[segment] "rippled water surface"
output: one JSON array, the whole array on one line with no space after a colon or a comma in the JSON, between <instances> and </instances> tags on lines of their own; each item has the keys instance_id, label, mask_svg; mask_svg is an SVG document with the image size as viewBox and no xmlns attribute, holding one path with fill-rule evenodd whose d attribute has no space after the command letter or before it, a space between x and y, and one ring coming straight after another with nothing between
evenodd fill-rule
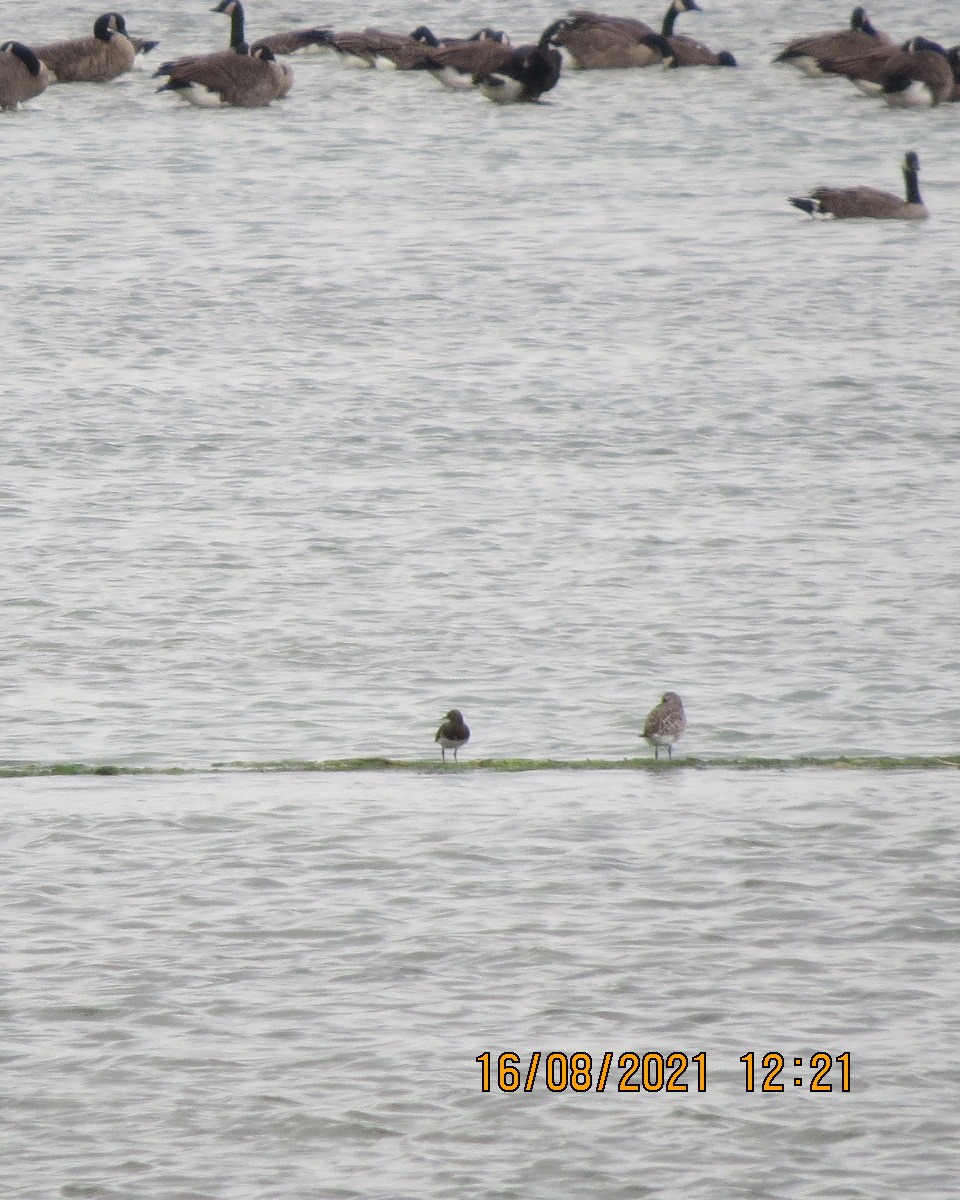
<instances>
[{"instance_id":1,"label":"rippled water surface","mask_svg":"<svg viewBox=\"0 0 960 1200\"><path fill-rule=\"evenodd\" d=\"M846 21L832 3L715 2L682 26L742 61L738 71L568 73L543 104L502 108L404 73L350 71L325 58L297 62L291 97L263 111L198 111L156 92L150 62L113 85L56 87L18 113L3 113L0 462L0 767L70 761L146 767L359 756L428 757L439 716L457 704L474 730L465 758L615 758L642 753L642 717L667 687L683 695L689 721L681 756L956 755L960 722L960 418L957 405L958 106L894 113L838 82L808 82L769 61L786 38ZM10 1197L267 1198L689 1197L695 1200L938 1200L957 1195L957 773L734 772L207 776L1 782L0 1161ZM480 1093L477 1054L509 1050L706 1052L706 1093ZM463 33L492 22L522 41L560 14L537 5L336 8L267 0L247 6L250 37L308 22ZM785 202L820 182L898 188L904 150L919 152L928 223L813 223ZM125 8L130 29L163 39L157 59L223 45L227 23L204 2ZM3 10L0 35L37 43L88 29L96 10L39 0ZM885 0L869 11L891 33L960 41L954 5L907 12ZM783 1051L785 1094L744 1093L741 1054ZM809 1093L811 1054L851 1052L851 1092Z\"/></svg>"},{"instance_id":2,"label":"rippled water surface","mask_svg":"<svg viewBox=\"0 0 960 1200\"><path fill-rule=\"evenodd\" d=\"M909 1198L955 1196L958 1123L957 792L952 775L900 773L894 790L863 774L797 771L778 775L720 771L639 778L617 771L596 787L561 771L509 776L318 776L30 781L3 783L4 993L2 1141L8 1196L173 1197L480 1197ZM549 1092L541 1070L530 1092L483 1091L478 1054L517 1052L525 1075L533 1052L593 1055L590 1090ZM706 1054L705 1091L687 1071L688 1093L618 1092L622 1052ZM850 1053L849 1093L835 1065L826 1077L834 1091L811 1094L811 1055ZM783 1053L782 1092L761 1093L760 1055ZM742 1054L756 1052L756 1091L748 1094ZM616 1056L607 1086L596 1089L606 1051Z\"/></svg>"}]
</instances>

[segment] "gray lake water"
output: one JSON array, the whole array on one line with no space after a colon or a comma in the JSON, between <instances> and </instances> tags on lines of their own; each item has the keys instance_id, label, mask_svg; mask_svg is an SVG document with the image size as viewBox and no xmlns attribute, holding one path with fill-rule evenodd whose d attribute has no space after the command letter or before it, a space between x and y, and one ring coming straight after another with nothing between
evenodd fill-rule
<instances>
[{"instance_id":1,"label":"gray lake water","mask_svg":"<svg viewBox=\"0 0 960 1200\"><path fill-rule=\"evenodd\" d=\"M149 767L369 755L428 758L440 715L457 704L474 731L465 758L635 756L644 715L667 687L683 695L690 725L677 753L717 756L956 754L960 721L960 411L957 404L958 106L896 113L837 81L809 82L769 61L788 37L846 23L833 4L705 4L681 28L739 56L740 71L567 73L543 104L502 108L404 73L350 71L330 59L295 60L291 97L263 111L198 111L156 92L151 63L112 85L58 87L0 122L7 186L1 210L0 765L75 761ZM740 772L221 776L2 781L0 1164L13 1198L608 1197L933 1199L957 1196L958 799L956 772ZM705 1093L480 1092L478 1054L705 1052ZM529 4L316 7L266 1L248 8L249 36L307 23L464 33L491 22L530 39L562 11ZM904 150L918 151L928 223L813 223L785 202L820 182L899 188ZM223 45L227 24L205 2L124 8L130 29L163 39L155 60ZM35 43L88 30L96 10L39 0L0 7L1 35ZM893 34L960 42L955 5L908 13L885 1L870 16ZM785 1093L744 1093L741 1054L784 1053ZM810 1094L811 1054L852 1054L851 1091Z\"/></svg>"}]
</instances>

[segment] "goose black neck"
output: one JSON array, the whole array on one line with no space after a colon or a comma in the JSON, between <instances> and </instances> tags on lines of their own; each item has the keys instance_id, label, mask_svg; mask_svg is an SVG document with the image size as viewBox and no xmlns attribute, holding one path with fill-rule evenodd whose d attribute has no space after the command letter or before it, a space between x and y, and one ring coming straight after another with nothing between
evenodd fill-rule
<instances>
[{"instance_id":1,"label":"goose black neck","mask_svg":"<svg viewBox=\"0 0 960 1200\"><path fill-rule=\"evenodd\" d=\"M668 38L672 36L675 22L678 15L678 9L672 2L664 17L661 29L661 34L664 38Z\"/></svg>"},{"instance_id":2,"label":"goose black neck","mask_svg":"<svg viewBox=\"0 0 960 1200\"><path fill-rule=\"evenodd\" d=\"M245 41L244 13L242 5L238 2L234 7L231 13L231 24L230 45L237 53L244 54L247 49Z\"/></svg>"},{"instance_id":3,"label":"goose black neck","mask_svg":"<svg viewBox=\"0 0 960 1200\"><path fill-rule=\"evenodd\" d=\"M31 76L37 77L40 73L41 64L39 59L32 49L21 42L7 42L2 49L9 52L22 63Z\"/></svg>"},{"instance_id":4,"label":"goose black neck","mask_svg":"<svg viewBox=\"0 0 960 1200\"><path fill-rule=\"evenodd\" d=\"M906 200L908 204L922 205L922 201L918 181L918 173L916 169L910 166L905 166L903 171L906 189Z\"/></svg>"}]
</instances>

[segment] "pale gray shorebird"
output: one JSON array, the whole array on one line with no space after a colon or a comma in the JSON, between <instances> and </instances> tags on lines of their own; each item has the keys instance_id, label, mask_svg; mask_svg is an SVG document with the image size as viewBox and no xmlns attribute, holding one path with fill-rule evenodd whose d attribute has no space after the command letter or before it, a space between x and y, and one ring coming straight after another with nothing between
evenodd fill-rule
<instances>
[{"instance_id":1,"label":"pale gray shorebird","mask_svg":"<svg viewBox=\"0 0 960 1200\"><path fill-rule=\"evenodd\" d=\"M441 745L442 760L445 761L445 752L446 748L452 748L455 762L457 755L457 750L468 742L470 735L470 731L464 720L462 713L455 709L449 711L437 730L435 741Z\"/></svg>"},{"instance_id":2,"label":"pale gray shorebird","mask_svg":"<svg viewBox=\"0 0 960 1200\"><path fill-rule=\"evenodd\" d=\"M659 758L659 748L666 745L668 752L668 758L672 758L672 746L684 733L686 726L686 717L681 699L677 693L670 691L664 693L659 704L655 706L647 716L642 733L643 737L655 747L655 758Z\"/></svg>"}]
</instances>

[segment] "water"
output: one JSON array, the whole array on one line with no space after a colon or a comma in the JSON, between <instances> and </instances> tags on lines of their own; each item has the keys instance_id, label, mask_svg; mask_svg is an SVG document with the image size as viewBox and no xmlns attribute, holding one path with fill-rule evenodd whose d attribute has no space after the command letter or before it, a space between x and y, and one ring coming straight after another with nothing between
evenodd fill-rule
<instances>
[{"instance_id":1,"label":"water","mask_svg":"<svg viewBox=\"0 0 960 1200\"><path fill-rule=\"evenodd\" d=\"M861 773L675 773L643 780L622 772L573 787L566 771L504 776L391 777L374 775L29 781L4 786L5 947L3 1152L6 1195L24 1197L556 1197L947 1197L955 1192L957 1140L957 796L953 775L899 773L895 790ZM604 1092L549 1091L481 1092L480 1053L517 1052L527 1069L533 1051L564 1053L705 1053L706 1090L681 1093L616 1091L616 1064ZM784 1093L746 1092L743 1054L763 1053L785 1054ZM851 1054L850 1092L831 1068L832 1093L810 1093L812 1054Z\"/></svg>"},{"instance_id":2,"label":"water","mask_svg":"<svg viewBox=\"0 0 960 1200\"><path fill-rule=\"evenodd\" d=\"M545 104L504 109L417 78L298 59L290 100L262 111L199 112L157 93L148 67L108 87L60 87L0 122L6 165L0 315L2 344L0 762L204 768L227 761L431 756L439 717L457 704L474 730L465 758L613 758L642 753L642 717L667 687L685 698L687 754L722 757L956 754L960 487L957 477L955 108L893 113L838 82L811 83L768 62L781 41L847 19L819 0L807 5L732 3L681 19L687 31L739 56L741 71L567 74ZM937 1197L955 1194L956 774L712 771L703 774L359 775L4 781L4 1174L10 1196L182 1197L456 1196ZM711 1077L704 1096L479 1093L477 1053L707 1049ZM530 38L558 14L535 6L304 11L266 2L249 10L250 36L312 21L463 32L491 22ZM810 223L784 200L824 181L898 188L905 149L918 150L929 223ZM853 1054L851 1093L744 1095L738 1057L749 1049ZM162 38L162 57L223 43L225 18L179 1L125 10L131 30ZM91 10L41 0L4 21L4 36L39 42L92 25ZM870 15L899 38L922 32L952 45L952 9L931 4L919 29L888 3Z\"/></svg>"}]
</instances>

